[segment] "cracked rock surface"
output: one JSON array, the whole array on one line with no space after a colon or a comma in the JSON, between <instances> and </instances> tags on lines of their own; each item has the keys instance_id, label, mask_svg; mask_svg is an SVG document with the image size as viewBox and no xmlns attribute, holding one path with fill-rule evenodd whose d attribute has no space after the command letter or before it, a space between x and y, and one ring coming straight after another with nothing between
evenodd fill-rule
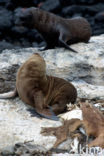
<instances>
[{"instance_id":1,"label":"cracked rock surface","mask_svg":"<svg viewBox=\"0 0 104 156\"><path fill-rule=\"evenodd\" d=\"M69 81L73 83L77 89L78 93L78 97L82 98L95 99L104 99L104 35L99 35L101 36L92 37L88 44L82 43L71 45L72 48L78 51L77 54L63 48L58 48L41 52L35 48L31 48L12 50L5 50L0 53L0 93L6 92L14 89L15 85L16 73L20 65L32 54L36 52L43 56L46 62L47 66L47 74L53 75L64 78ZM37 145L39 148L40 154L46 155L50 155L50 153L46 153L53 147L56 139L55 136L42 136L40 133L42 127L56 127L62 125L62 121L53 121L46 119L42 119L33 114L33 109L28 106L22 102L19 98L11 100L0 100L0 153L2 150L2 155L7 155L5 154L6 148L10 152L16 152L16 144L21 143L21 144L18 148L24 148L29 151L27 154L31 153L29 150ZM66 143L62 143L61 148L66 149L70 149L70 145L73 140L69 139L71 141L66 141ZM21 152L21 156L25 153ZM55 156L58 154L52 154Z\"/></svg>"}]
</instances>

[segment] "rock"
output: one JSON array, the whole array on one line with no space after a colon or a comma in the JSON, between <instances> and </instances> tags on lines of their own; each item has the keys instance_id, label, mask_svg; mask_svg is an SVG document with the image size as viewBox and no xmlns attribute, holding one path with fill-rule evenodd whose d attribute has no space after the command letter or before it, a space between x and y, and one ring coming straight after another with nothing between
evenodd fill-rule
<instances>
[{"instance_id":1,"label":"rock","mask_svg":"<svg viewBox=\"0 0 104 156\"><path fill-rule=\"evenodd\" d=\"M0 30L8 29L9 27L9 30L12 25L12 21L13 15L12 17L12 12L2 8L0 8Z\"/></svg>"},{"instance_id":2,"label":"rock","mask_svg":"<svg viewBox=\"0 0 104 156\"><path fill-rule=\"evenodd\" d=\"M5 5L5 3L9 3L7 2L11 0L0 0L0 5Z\"/></svg>"},{"instance_id":3,"label":"rock","mask_svg":"<svg viewBox=\"0 0 104 156\"><path fill-rule=\"evenodd\" d=\"M97 27L98 28L93 31L93 35L99 35L99 34L104 34L104 29L103 26L100 25ZM99 28L99 29L98 29Z\"/></svg>"},{"instance_id":4,"label":"rock","mask_svg":"<svg viewBox=\"0 0 104 156\"><path fill-rule=\"evenodd\" d=\"M56 13L60 11L58 10L61 9L61 8L59 0L55 1L57 0L45 0L47 1L43 3L40 7L42 9L47 11Z\"/></svg>"},{"instance_id":5,"label":"rock","mask_svg":"<svg viewBox=\"0 0 104 156\"><path fill-rule=\"evenodd\" d=\"M2 150L1 154L4 156L13 155L14 153L14 147L12 146L7 146L3 149Z\"/></svg>"},{"instance_id":6,"label":"rock","mask_svg":"<svg viewBox=\"0 0 104 156\"><path fill-rule=\"evenodd\" d=\"M3 40L1 41L0 42L0 54L2 50L7 49L14 49L18 47L15 47L12 43L5 41L7 40Z\"/></svg>"},{"instance_id":7,"label":"rock","mask_svg":"<svg viewBox=\"0 0 104 156\"><path fill-rule=\"evenodd\" d=\"M29 39L27 39L23 37L24 38L20 38L21 46L26 48L27 47L31 47L31 43L27 40Z\"/></svg>"},{"instance_id":8,"label":"rock","mask_svg":"<svg viewBox=\"0 0 104 156\"><path fill-rule=\"evenodd\" d=\"M47 155L51 152L49 152L43 147L38 145L34 145L27 143L26 144L20 143L21 144L17 143L19 144L15 144L14 148L15 150L15 154L21 155L19 154L24 154L24 156L26 155L27 156L29 154L31 156L31 155L35 155L38 156L40 153L40 155L44 154L42 155Z\"/></svg>"},{"instance_id":9,"label":"rock","mask_svg":"<svg viewBox=\"0 0 104 156\"><path fill-rule=\"evenodd\" d=\"M62 10L62 16L66 17L70 17L74 15L76 13L81 13L81 10L83 13L82 9L84 9L80 6L76 5L70 5L72 6L64 7Z\"/></svg>"},{"instance_id":10,"label":"rock","mask_svg":"<svg viewBox=\"0 0 104 156\"><path fill-rule=\"evenodd\" d=\"M85 96L89 97L89 91L91 91L91 96L96 97L97 94L94 92L99 88L101 95L99 96L103 95L102 91L104 82L103 81L104 72L103 71L103 39L104 35L102 35L98 37L92 37L89 44L81 43L79 43L71 46L75 49L80 53L77 54L70 52L67 50L60 48L61 49L56 48L55 50L49 50L41 52L40 53L45 59L47 63L47 72L53 75L59 76L64 78L70 81L73 81L76 86L77 86L80 93L79 95L82 97L86 97ZM0 79L2 83L5 82L11 83L11 78L14 83L15 79L15 73L14 76L11 74L16 72L16 71L20 64L24 62L31 54L35 52L40 52L36 49L32 48L28 48L26 49L21 49L8 51L8 50L3 51L3 52L0 57L2 58L2 62L0 62L0 73L1 77ZM10 77L9 79L8 77L8 72L12 71L12 69L16 69L9 75ZM5 91L6 84L3 88L1 87L2 92ZM13 88L12 84L11 86L11 90ZM82 96L82 90L84 91ZM97 48L99 45L99 49ZM64 52L64 57L63 55ZM5 66L8 65L7 67Z\"/></svg>"},{"instance_id":11,"label":"rock","mask_svg":"<svg viewBox=\"0 0 104 156\"><path fill-rule=\"evenodd\" d=\"M23 156L47 156L45 155L50 156L51 152L50 152L43 147L38 145L34 145L27 143L23 144L25 143L16 143L14 147L12 146L7 146L7 147L2 149L1 156L11 156L9 155L14 156L14 155L18 156L16 155Z\"/></svg>"},{"instance_id":12,"label":"rock","mask_svg":"<svg viewBox=\"0 0 104 156\"><path fill-rule=\"evenodd\" d=\"M27 35L26 34L28 31L29 30L25 27L24 27L20 26L22 27L15 26L14 27L13 26L11 30L12 32L13 38L23 37Z\"/></svg>"},{"instance_id":13,"label":"rock","mask_svg":"<svg viewBox=\"0 0 104 156\"><path fill-rule=\"evenodd\" d=\"M100 3L98 4L93 5L93 8L92 6L82 5L73 5L65 7L62 9L62 14L64 17L68 17L69 16L70 17L74 15L75 14L80 13L80 15L82 15L84 17L89 19L90 18L99 12L104 10L104 5L101 5ZM94 21L94 18L93 19Z\"/></svg>"},{"instance_id":14,"label":"rock","mask_svg":"<svg viewBox=\"0 0 104 156\"><path fill-rule=\"evenodd\" d=\"M61 5L63 6L67 6L71 4L72 4L72 0L68 1L70 0L59 0Z\"/></svg>"},{"instance_id":15,"label":"rock","mask_svg":"<svg viewBox=\"0 0 104 156\"><path fill-rule=\"evenodd\" d=\"M12 0L12 2L14 6L15 7L19 7L17 6L24 7L29 7L33 6L34 2L33 4L33 0L30 0L28 3L28 0L23 1L19 0L18 1L16 0Z\"/></svg>"},{"instance_id":16,"label":"rock","mask_svg":"<svg viewBox=\"0 0 104 156\"><path fill-rule=\"evenodd\" d=\"M101 12L97 14L96 13L95 20L97 22L103 22L104 20L104 11L102 12Z\"/></svg>"},{"instance_id":17,"label":"rock","mask_svg":"<svg viewBox=\"0 0 104 156\"><path fill-rule=\"evenodd\" d=\"M59 121L57 122L45 119L43 119L37 118L34 114L34 117L31 116L31 112L28 111L28 106L24 105L19 99L16 99L12 101L10 100L4 101L6 100L0 100L0 115L1 113L0 122L0 144L0 151L5 147L9 145L9 146L13 146L18 143L20 142L23 143L28 142L34 145L39 145L44 147L42 148L50 149L53 145L55 141L55 137L53 136L49 136L47 137L40 135L41 127L47 126L48 123L48 126L57 126L61 125L61 122ZM22 152L23 152L25 147L18 146L18 150L14 150L18 152L17 153L21 151ZM17 149L17 146L16 147ZM27 148L26 149L27 151Z\"/></svg>"},{"instance_id":18,"label":"rock","mask_svg":"<svg viewBox=\"0 0 104 156\"><path fill-rule=\"evenodd\" d=\"M104 41L104 35L100 36L92 37L88 44L83 43L73 44L71 47L79 52L77 54L63 48L58 48L44 51L40 52L35 48L30 48L11 50L4 50L0 55L0 92L3 92L11 90L15 87L15 79L17 70L22 63L32 54L36 52L43 56L46 61L47 65L47 73L53 75L64 78L73 83L76 87L78 91L78 98L99 99L104 99ZM8 146L14 147L16 153L20 152L24 155L28 156L33 151L38 153L39 152L44 155L48 156L47 151L48 153L55 143L56 138L53 136L44 136L40 134L41 127L56 127L62 125L62 121L53 121L46 119L42 119L38 117L33 108L30 107L25 104L18 98L11 100L0 100L0 151L1 151ZM72 140L68 139L70 140L61 144L59 149L61 150L60 153L62 153L62 151L67 152L71 147ZM36 150L38 148L31 147L32 145L35 146L35 145L40 147L38 152ZM81 117L80 115L78 110L78 116ZM46 153L44 154L44 149Z\"/></svg>"},{"instance_id":19,"label":"rock","mask_svg":"<svg viewBox=\"0 0 104 156\"><path fill-rule=\"evenodd\" d=\"M94 0L88 0L90 1L82 0L69 0L71 1L67 0L60 0L61 5L63 6L67 6L73 4L79 4L84 5L82 4L87 5L88 5L96 3L96 1Z\"/></svg>"}]
</instances>

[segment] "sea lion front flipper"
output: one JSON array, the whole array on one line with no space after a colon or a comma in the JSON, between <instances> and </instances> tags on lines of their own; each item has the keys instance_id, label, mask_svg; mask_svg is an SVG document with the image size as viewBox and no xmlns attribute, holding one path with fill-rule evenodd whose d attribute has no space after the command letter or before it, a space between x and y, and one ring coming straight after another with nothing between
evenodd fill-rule
<instances>
[{"instance_id":1,"label":"sea lion front flipper","mask_svg":"<svg viewBox=\"0 0 104 156\"><path fill-rule=\"evenodd\" d=\"M60 33L59 38L59 45L63 47L72 51L73 52L78 53L78 52L71 48L70 48L66 42L67 41L67 37L65 36L68 36L62 33Z\"/></svg>"},{"instance_id":2,"label":"sea lion front flipper","mask_svg":"<svg viewBox=\"0 0 104 156\"><path fill-rule=\"evenodd\" d=\"M51 108L51 107L46 106L45 108L44 105L44 97L42 91L37 91L39 92L36 92L34 96L35 108L36 112L42 117L53 120L57 120L56 121L60 119L54 114L54 113Z\"/></svg>"},{"instance_id":3,"label":"sea lion front flipper","mask_svg":"<svg viewBox=\"0 0 104 156\"><path fill-rule=\"evenodd\" d=\"M37 113L42 117L53 120L58 121L59 119L52 110L51 106L48 110L48 107L47 109L39 110L36 109Z\"/></svg>"},{"instance_id":4,"label":"sea lion front flipper","mask_svg":"<svg viewBox=\"0 0 104 156\"><path fill-rule=\"evenodd\" d=\"M14 91L12 91L5 93L0 94L0 99L8 99L15 98L18 94L17 89L15 87Z\"/></svg>"}]
</instances>

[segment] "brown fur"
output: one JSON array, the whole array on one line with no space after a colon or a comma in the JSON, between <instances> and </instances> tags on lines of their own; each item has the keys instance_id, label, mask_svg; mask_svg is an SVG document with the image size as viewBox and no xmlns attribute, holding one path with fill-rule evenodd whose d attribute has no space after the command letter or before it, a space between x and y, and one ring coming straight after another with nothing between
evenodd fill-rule
<instances>
[{"instance_id":1,"label":"brown fur","mask_svg":"<svg viewBox=\"0 0 104 156\"><path fill-rule=\"evenodd\" d=\"M98 146L104 148L104 115L95 107L88 103L82 103L82 107L81 107L83 114L83 124L86 130L86 132L88 136L88 137L93 136L96 138L88 144L89 147L96 146Z\"/></svg>"},{"instance_id":2,"label":"brown fur","mask_svg":"<svg viewBox=\"0 0 104 156\"><path fill-rule=\"evenodd\" d=\"M55 148L61 143L64 141L66 141L66 140L69 135L73 135L73 132L81 125L81 121L78 119L72 119L70 120L65 120L63 125L59 127L54 127L42 128L42 129L41 133L45 136L50 135L55 135L57 139L54 145L54 149Z\"/></svg>"},{"instance_id":3,"label":"brown fur","mask_svg":"<svg viewBox=\"0 0 104 156\"><path fill-rule=\"evenodd\" d=\"M86 19L81 17L74 18L70 19L66 19L56 15L42 10L34 7L33 7L26 9L22 9L16 20L16 25L22 25L26 26L30 28L34 28L38 30L43 36L47 43L47 45L46 49L49 48L53 48L56 46L62 46L66 48L75 52L75 51L68 46L67 43L69 44L79 42L88 42L90 38L91 34L91 29L90 25Z\"/></svg>"},{"instance_id":4,"label":"brown fur","mask_svg":"<svg viewBox=\"0 0 104 156\"><path fill-rule=\"evenodd\" d=\"M16 89L20 98L26 103L34 107L37 112L43 115L49 116L53 115L52 114L49 109L49 106L53 107L52 108L52 110L56 115L62 113L66 108L66 104L75 102L77 97L77 92L75 88L72 84L65 80L60 78L46 75L46 65L44 60L38 53L34 54L20 67L17 74L16 85ZM0 95L0 98L2 98L2 95Z\"/></svg>"},{"instance_id":5,"label":"brown fur","mask_svg":"<svg viewBox=\"0 0 104 156\"><path fill-rule=\"evenodd\" d=\"M94 147L92 146L104 148L104 115L96 108L90 104L88 103L81 103L81 107L83 115L83 120L76 119L66 120L65 120L63 125L59 127L56 128L56 127L43 128L41 132L44 135L55 135L57 138L56 143L55 141L54 147L56 147L61 143L67 139L68 135L72 135L70 136L75 137L77 136L79 139L80 140L82 139L82 135L78 133L74 132L80 127L83 127L85 130L88 137L93 136L94 138L94 140L89 143L88 142L88 147Z\"/></svg>"}]
</instances>

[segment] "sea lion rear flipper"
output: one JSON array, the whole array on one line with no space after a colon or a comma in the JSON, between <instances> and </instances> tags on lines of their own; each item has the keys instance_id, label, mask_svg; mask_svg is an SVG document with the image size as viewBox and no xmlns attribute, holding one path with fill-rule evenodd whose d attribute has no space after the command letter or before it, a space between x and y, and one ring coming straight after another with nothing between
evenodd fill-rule
<instances>
[{"instance_id":1,"label":"sea lion rear flipper","mask_svg":"<svg viewBox=\"0 0 104 156\"><path fill-rule=\"evenodd\" d=\"M0 94L0 99L10 99L16 97L18 94L17 89L15 87L14 91L11 91L6 93Z\"/></svg>"},{"instance_id":2,"label":"sea lion rear flipper","mask_svg":"<svg viewBox=\"0 0 104 156\"><path fill-rule=\"evenodd\" d=\"M42 91L37 91L39 92L36 92L34 96L35 108L36 112L42 117L53 120L57 120L56 121L60 119L54 114L54 113L51 107L49 107L46 105L44 105L44 97Z\"/></svg>"},{"instance_id":3,"label":"sea lion rear flipper","mask_svg":"<svg viewBox=\"0 0 104 156\"><path fill-rule=\"evenodd\" d=\"M72 51L73 52L78 53L78 52L68 46L66 42L67 41L67 37L66 36L68 35L66 35L61 32L59 36L59 45L63 47Z\"/></svg>"}]
</instances>

